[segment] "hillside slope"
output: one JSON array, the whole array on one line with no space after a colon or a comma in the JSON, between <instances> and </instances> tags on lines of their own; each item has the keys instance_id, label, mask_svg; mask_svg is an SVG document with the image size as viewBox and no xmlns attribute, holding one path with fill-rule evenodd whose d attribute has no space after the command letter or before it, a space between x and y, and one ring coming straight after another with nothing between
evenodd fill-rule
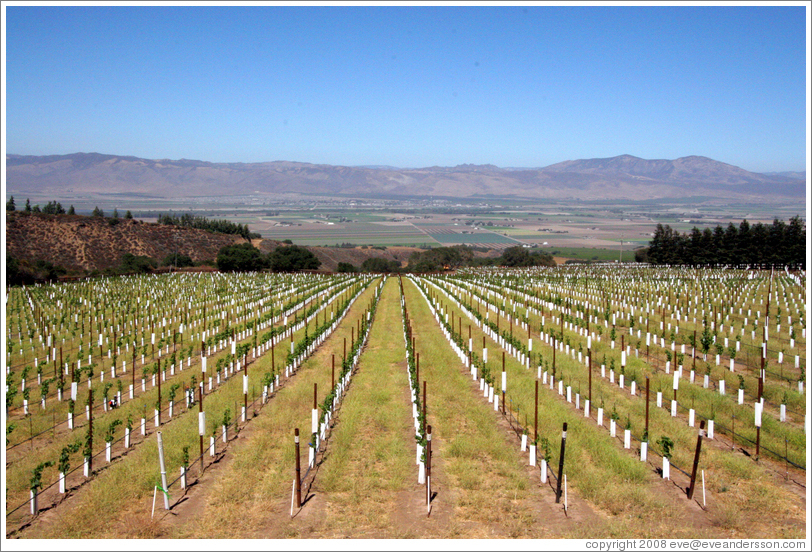
<instances>
[{"instance_id":1,"label":"hillside slope","mask_svg":"<svg viewBox=\"0 0 812 552\"><path fill-rule=\"evenodd\" d=\"M159 261L174 253L191 257L196 262L208 260L214 261L221 247L246 241L239 236L213 233L203 230L121 219L117 224L110 224L111 219L84 216L29 214L18 212L7 212L6 234L8 255L31 266L39 260L48 261L73 273L100 271L118 266L124 253L154 258ZM344 262L360 267L366 259L379 258L400 262L403 267L411 253L420 249L405 247L390 247L384 250L373 249L307 246L321 262L320 271L335 272L339 263ZM268 254L281 244L276 240L256 239L251 242L264 254Z\"/></svg>"},{"instance_id":2,"label":"hillside slope","mask_svg":"<svg viewBox=\"0 0 812 552\"><path fill-rule=\"evenodd\" d=\"M160 260L172 253L187 255L195 261L214 260L222 246L246 241L242 237L235 235L217 234L197 229L147 223L136 220L122 220L113 226L108 218L62 215L27 214L18 212L7 212L6 243L7 254L19 260L33 263L39 260L45 260L74 272L103 270L117 266L125 253L147 256Z\"/></svg>"}]
</instances>

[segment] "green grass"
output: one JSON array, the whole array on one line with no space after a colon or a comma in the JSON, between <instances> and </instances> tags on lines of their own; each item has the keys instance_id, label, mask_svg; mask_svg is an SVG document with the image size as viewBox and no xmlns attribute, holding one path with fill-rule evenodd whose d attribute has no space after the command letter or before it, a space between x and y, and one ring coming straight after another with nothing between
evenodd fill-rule
<instances>
[{"instance_id":1,"label":"green grass","mask_svg":"<svg viewBox=\"0 0 812 552\"><path fill-rule=\"evenodd\" d=\"M751 461L740 455L706 446L701 465L714 480L730 485L737 481L743 487L758 486L765 475L763 471L754 466ZM652 404L650 438L652 445L660 435L667 435L677 443L673 462L687 470L691 463L696 437L696 428L689 428L683 418L673 419L667 409L658 409ZM642 429L646 404L639 397L633 398L626 392L598 377L593 377L593 411L604 399L606 411L604 422L608 427L608 415L614 406L618 409L621 422L625 421L627 415L631 417L633 434L639 439ZM509 388L516 404L525 412L529 411L528 402L532 401L530 386L535 376L519 366L512 358L507 357ZM573 396L580 386L582 396L586 394L586 368L559 351L556 362L559 378L573 386ZM600 478L589 479L593 472L600 473L590 465L584 490L598 499L604 491ZM775 490L783 507L791 507L795 497L783 491ZM548 363L552 356L549 347L540 347L538 340L534 339L535 352L543 351L543 357ZM664 407L669 405L671 376L662 375L669 385L664 385ZM595 358L600 358L603 350L609 351L605 336L603 344L597 345L593 342ZM726 502L727 496L722 498L726 508L733 510L747 509L734 502ZM627 375L640 367L633 356L627 370ZM523 388L521 383L511 384L511 379L518 376L520 383L525 375L530 378ZM732 527L741 534L747 534L748 530L743 523ZM589 464L588 459L581 458L575 465ZM762 439L763 444L769 427L765 423ZM712 392L700 389L695 391L699 394L703 392L712 398ZM614 464L614 470L625 473L620 464ZM573 485L584 484L573 475ZM566 335L572 338L577 334L567 331ZM785 426L784 431L794 434L792 429ZM595 369L599 375L600 365L599 361ZM480 334L474 331L475 343ZM770 535L769 528L762 528L768 532L760 534ZM687 382L683 382L682 389L687 389ZM619 357L619 344L615 354ZM607 500L606 505L616 502ZM537 327L539 320L532 323ZM655 386L659 376L654 378Z\"/></svg>"},{"instance_id":2,"label":"green grass","mask_svg":"<svg viewBox=\"0 0 812 552\"><path fill-rule=\"evenodd\" d=\"M154 433L124 458L107 467L71 501L72 514L59 522L45 526L34 526L22 536L42 537L85 538L90 535L94 537L120 538L125 535L137 534L144 527L135 523L131 529L123 529L115 520L122 520L132 513L128 509L151 495L158 473L158 461ZM178 474L183 446L190 445L190 455L195 458L198 448L197 415L182 415L162 428L166 453L167 470L171 481ZM235 374L216 392L203 398L208 426L213 429L226 408L231 408L233 420L238 417L243 398L241 374ZM292 381L300 385L302 396L311 399L300 398L309 420L309 405L312 400L312 381L309 381L303 364ZM350 334L349 322L354 323L373 291L369 287L356 301L342 326L344 333ZM262 374L270 370L270 351L249 367L249 375L253 381L258 381ZM284 352L289 340L276 345L277 353ZM284 405L286 401L278 399L281 393L268 405ZM301 338L305 332L303 328L294 336L294 340ZM342 333L337 331L332 339L339 339ZM94 458L94 466L105 464ZM19 502L8 497L10 505ZM96 515L100 511L105 511L105 516ZM283 354L277 354L278 364ZM330 341L341 346L340 341ZM328 364L327 381L330 377ZM127 413L122 406L121 413ZM148 427L153 426L148 419ZM22 473L19 478L26 479ZM307 380L308 384L299 383ZM48 475L55 480L55 475ZM218 451L221 444L218 440Z\"/></svg>"},{"instance_id":3,"label":"green grass","mask_svg":"<svg viewBox=\"0 0 812 552\"><path fill-rule=\"evenodd\" d=\"M588 248L568 247L554 246L552 247L545 247L543 251L557 257L561 257L584 260L607 261L617 261L620 257L620 249L615 250L602 248ZM623 257L624 262L634 261L634 253L624 246ZM556 235L553 239L560 239Z\"/></svg>"}]
</instances>

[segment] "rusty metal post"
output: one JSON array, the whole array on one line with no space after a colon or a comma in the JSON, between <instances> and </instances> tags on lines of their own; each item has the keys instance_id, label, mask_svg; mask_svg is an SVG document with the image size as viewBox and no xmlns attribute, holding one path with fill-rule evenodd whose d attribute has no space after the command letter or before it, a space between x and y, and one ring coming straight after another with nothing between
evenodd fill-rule
<instances>
[{"instance_id":1,"label":"rusty metal post","mask_svg":"<svg viewBox=\"0 0 812 552\"><path fill-rule=\"evenodd\" d=\"M426 458L425 467L426 465L426 474L427 506L430 505L431 499L431 476L432 436L432 429L430 424L426 428L427 443Z\"/></svg>"},{"instance_id":2,"label":"rusty metal post","mask_svg":"<svg viewBox=\"0 0 812 552\"><path fill-rule=\"evenodd\" d=\"M555 502L560 503L564 461L565 451L565 446L567 434L567 424L565 421L563 424L563 428L561 444L558 473L556 492L556 498Z\"/></svg>"},{"instance_id":3,"label":"rusty metal post","mask_svg":"<svg viewBox=\"0 0 812 552\"><path fill-rule=\"evenodd\" d=\"M89 397L88 395L89 411L88 443L88 447L90 452L90 456L88 459L88 475L92 474L92 455L93 427L93 389L88 389Z\"/></svg>"},{"instance_id":4,"label":"rusty metal post","mask_svg":"<svg viewBox=\"0 0 812 552\"><path fill-rule=\"evenodd\" d=\"M695 488L695 484L698 465L701 449L702 438L705 433L705 422L703 419L700 424L692 470L690 484L687 493L687 498L692 499Z\"/></svg>"},{"instance_id":5,"label":"rusty metal post","mask_svg":"<svg viewBox=\"0 0 812 552\"><path fill-rule=\"evenodd\" d=\"M506 392L504 384L502 387L502 402L501 406L503 415L506 413L505 402L505 396ZM502 354L502 365L503 383L506 379L505 360L505 353L503 349Z\"/></svg>"},{"instance_id":6,"label":"rusty metal post","mask_svg":"<svg viewBox=\"0 0 812 552\"><path fill-rule=\"evenodd\" d=\"M424 435L426 430L427 410L426 400L427 392L427 383L425 379L423 382L423 395L422 399L423 415L423 429Z\"/></svg>"},{"instance_id":7,"label":"rusty metal post","mask_svg":"<svg viewBox=\"0 0 812 552\"><path fill-rule=\"evenodd\" d=\"M649 418L650 396L650 383L649 376L646 376L646 405L645 426L646 442L648 442Z\"/></svg>"},{"instance_id":8,"label":"rusty metal post","mask_svg":"<svg viewBox=\"0 0 812 552\"><path fill-rule=\"evenodd\" d=\"M300 466L300 456L299 433L299 428L295 428L294 432L295 452L295 481L296 503L296 508L301 508L301 489Z\"/></svg>"},{"instance_id":9,"label":"rusty metal post","mask_svg":"<svg viewBox=\"0 0 812 552\"><path fill-rule=\"evenodd\" d=\"M534 442L538 442L538 396L539 382L537 378L535 381L535 401L534 405L535 415L535 420L534 425L535 429L534 438Z\"/></svg>"},{"instance_id":10,"label":"rusty metal post","mask_svg":"<svg viewBox=\"0 0 812 552\"><path fill-rule=\"evenodd\" d=\"M157 367L158 375L157 373L158 387L158 399L157 408L158 416L157 414L158 420L158 425L160 428L161 422L161 374L160 357L157 362Z\"/></svg>"}]
</instances>

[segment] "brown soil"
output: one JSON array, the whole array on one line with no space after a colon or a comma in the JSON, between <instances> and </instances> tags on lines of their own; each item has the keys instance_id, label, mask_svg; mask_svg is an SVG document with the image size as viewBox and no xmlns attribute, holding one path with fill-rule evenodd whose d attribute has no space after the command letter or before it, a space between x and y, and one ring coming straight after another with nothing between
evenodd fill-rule
<instances>
[{"instance_id":1,"label":"brown soil","mask_svg":"<svg viewBox=\"0 0 812 552\"><path fill-rule=\"evenodd\" d=\"M176 252L190 257L195 261L214 260L220 248L226 245L245 242L241 236L211 233L203 230L142 222L134 219L128 220L122 219L115 225L109 224L112 219L95 217L60 215L37 215L8 212L6 226L7 254L32 264L38 260L45 260L74 272L102 270L119 265L122 257L125 253L148 256L160 261L169 254Z\"/></svg>"}]
</instances>

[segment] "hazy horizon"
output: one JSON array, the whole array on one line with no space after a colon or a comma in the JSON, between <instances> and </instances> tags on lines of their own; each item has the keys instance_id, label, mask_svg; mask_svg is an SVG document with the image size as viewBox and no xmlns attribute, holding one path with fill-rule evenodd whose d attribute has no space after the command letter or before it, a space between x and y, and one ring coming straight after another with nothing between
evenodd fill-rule
<instances>
[{"instance_id":1,"label":"hazy horizon","mask_svg":"<svg viewBox=\"0 0 812 552\"><path fill-rule=\"evenodd\" d=\"M645 159L675 159L697 154L754 172L804 172L807 167L807 4L787 6L531 6L120 6L42 6L5 4L7 106L4 149L24 156L98 152L151 159L198 160L219 163L285 161L342 166L447 167L469 164L516 168L539 168L567 160L614 157L625 153Z\"/></svg>"},{"instance_id":2,"label":"hazy horizon","mask_svg":"<svg viewBox=\"0 0 812 552\"><path fill-rule=\"evenodd\" d=\"M582 159L607 159L627 155L647 160L655 160L642 158L633 154L619 154L604 158L580 157L576 159L563 159L547 165L519 167L513 166L500 166L493 163L462 163L455 165L432 165L407 167L375 163L362 165L313 163L309 161L288 159L270 159L262 161L212 161L205 159L173 158L166 157L142 158L154 161L186 161L221 164L235 164L270 163L281 162L320 165L328 165L370 169L387 168L402 170L416 170L434 167L447 168L453 168L463 166L493 166L505 170L538 170L557 163ZM33 156L39 157L58 156L66 156L78 154L124 157L142 157L132 155L100 152L87 152L54 153L42 155L32 154L22 154L14 152L7 152L6 156L18 156L22 157ZM799 169L786 169L775 171L766 171L761 174L778 173L788 173L793 172L806 173L806 168ZM708 157L699 155L686 155L668 160L670 161L691 156ZM723 160L715 159L714 161L727 163Z\"/></svg>"}]
</instances>

